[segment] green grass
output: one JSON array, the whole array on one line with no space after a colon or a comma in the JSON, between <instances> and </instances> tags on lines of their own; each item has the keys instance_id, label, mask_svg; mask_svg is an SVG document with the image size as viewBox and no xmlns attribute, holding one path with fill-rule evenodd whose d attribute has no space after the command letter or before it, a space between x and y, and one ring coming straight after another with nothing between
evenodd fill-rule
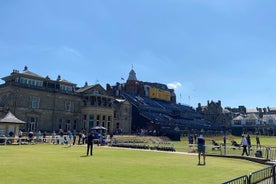
<instances>
[{"instance_id":1,"label":"green grass","mask_svg":"<svg viewBox=\"0 0 276 184\"><path fill-rule=\"evenodd\" d=\"M205 137L206 144L208 148L207 152L209 153L213 153L220 154L220 151L216 150L211 150L212 146L211 140L215 140L217 143L222 144L223 142L223 136L217 136L213 137ZM181 141L175 141L171 143L173 143L176 150L177 151L183 152L187 152L188 150L188 142L187 137L183 137L182 136ZM276 137L268 136L260 136L261 146L276 147ZM231 146L231 140L235 140L237 143L241 143L241 137L233 136L227 136L227 142L226 140L227 146ZM237 149L235 150L231 149L227 149L227 154L240 155L242 151L242 149ZM255 151L256 142L255 135L252 135L251 138L251 143ZM196 149L196 148L197 147L193 148Z\"/></svg>"},{"instance_id":2,"label":"green grass","mask_svg":"<svg viewBox=\"0 0 276 184\"><path fill-rule=\"evenodd\" d=\"M160 152L122 149L105 147L94 147L94 155L91 157L85 157L86 150L86 146L79 146L67 147L60 145L53 145L40 145L2 146L0 146L0 164L1 168L0 177L0 183L6 184L29 183L27 184L60 183L97 183L105 184L114 183L118 184L125 183L137 184L152 183L164 184L173 183L187 183L191 184L206 183L219 183L256 170L266 167L266 166L248 161L213 157L207 157L207 166L197 166L197 156L192 154L181 154L170 152Z\"/></svg>"}]
</instances>

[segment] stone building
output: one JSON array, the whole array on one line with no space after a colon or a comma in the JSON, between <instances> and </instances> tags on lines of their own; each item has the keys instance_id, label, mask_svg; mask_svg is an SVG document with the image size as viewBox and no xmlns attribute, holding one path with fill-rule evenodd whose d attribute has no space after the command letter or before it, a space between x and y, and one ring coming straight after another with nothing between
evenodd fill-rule
<instances>
[{"instance_id":1,"label":"stone building","mask_svg":"<svg viewBox=\"0 0 276 184\"><path fill-rule=\"evenodd\" d=\"M5 110L9 110L18 118L26 122L26 124L20 128L26 131L35 131L39 130L48 132L61 129L65 131L70 130L75 130L79 131L83 129L88 129L95 125L99 125L107 127L109 132L114 132L117 128L130 127L132 125L123 125L123 123L129 123L129 121L121 121L117 120L115 125L113 124L114 118L114 109L115 107L117 112L123 111L129 105L113 106L114 98L108 95L104 89L99 84L90 86L86 85L81 88L77 87L74 83L65 80L58 76L56 80L51 80L48 76L43 77L30 71L26 66L22 72L15 70L8 76L1 78L6 82L0 85L0 109ZM129 128L124 129L128 132Z\"/></svg>"},{"instance_id":2,"label":"stone building","mask_svg":"<svg viewBox=\"0 0 276 184\"><path fill-rule=\"evenodd\" d=\"M125 99L115 99L114 102L113 106L114 108L114 124L113 131L114 129L116 134L117 133L131 132L132 126L132 106L130 102Z\"/></svg>"},{"instance_id":3,"label":"stone building","mask_svg":"<svg viewBox=\"0 0 276 184\"><path fill-rule=\"evenodd\" d=\"M206 106L202 106L199 102L197 109L196 107L197 112L199 112L203 114L205 120L206 120L212 124L214 125L230 127L231 125L232 116L232 112L228 109L223 109L221 105L221 101L219 100L218 102L210 101L212 102L207 101L207 105Z\"/></svg>"},{"instance_id":4,"label":"stone building","mask_svg":"<svg viewBox=\"0 0 276 184\"><path fill-rule=\"evenodd\" d=\"M148 97L152 99L164 100L169 102L176 103L176 96L174 90L175 89L169 89L165 84L140 81L137 79L135 71L131 68L127 81L124 83L118 83L114 86L110 86L108 83L106 88L108 94L113 96L115 97L119 97L124 93L126 93L139 96Z\"/></svg>"},{"instance_id":5,"label":"stone building","mask_svg":"<svg viewBox=\"0 0 276 184\"><path fill-rule=\"evenodd\" d=\"M25 67L22 73L15 69L10 75L2 78L6 82L0 86L0 106L11 111L17 117L27 122L25 127L21 127L26 131L36 131L37 129L44 130L53 130L62 129L66 130L73 129L77 129L81 127L80 122L80 104L81 100L78 94L74 93L76 86L77 85L62 79L59 75L56 80L52 80L48 77L42 77L30 71Z\"/></svg>"},{"instance_id":6,"label":"stone building","mask_svg":"<svg viewBox=\"0 0 276 184\"><path fill-rule=\"evenodd\" d=\"M107 95L106 90L102 86L98 84L94 85L88 85L86 82L85 86L77 90L76 89L76 93L80 94L82 101L80 109L81 109L83 128L88 129L94 126L102 126L107 128L108 132L117 133L131 133L131 107L128 102L114 99L112 96Z\"/></svg>"}]
</instances>

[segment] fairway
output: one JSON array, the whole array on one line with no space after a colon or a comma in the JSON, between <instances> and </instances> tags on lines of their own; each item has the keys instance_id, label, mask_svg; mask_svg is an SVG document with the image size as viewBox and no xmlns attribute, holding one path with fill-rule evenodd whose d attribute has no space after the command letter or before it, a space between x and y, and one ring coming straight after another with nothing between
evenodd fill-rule
<instances>
[{"instance_id":1,"label":"fairway","mask_svg":"<svg viewBox=\"0 0 276 184\"><path fill-rule=\"evenodd\" d=\"M86 146L79 146L67 147L63 145L54 145L42 144L40 145L2 146L0 146L0 155L1 171L0 173L1 183L7 184L28 183L88 183L103 184L114 183L118 184L129 183L133 184L152 183L164 184L173 183L189 183L193 184L204 183L220 183L229 179L266 167L266 166L248 161L213 157L207 157L207 166L197 166L197 156L195 155L172 152L162 152L138 150L133 150L94 146L94 155L91 157L86 157Z\"/></svg>"}]
</instances>

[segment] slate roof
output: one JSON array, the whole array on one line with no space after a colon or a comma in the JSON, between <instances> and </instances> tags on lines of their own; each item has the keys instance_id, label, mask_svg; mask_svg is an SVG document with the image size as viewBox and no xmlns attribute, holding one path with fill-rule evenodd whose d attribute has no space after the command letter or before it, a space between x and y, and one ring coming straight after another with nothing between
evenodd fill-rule
<instances>
[{"instance_id":1,"label":"slate roof","mask_svg":"<svg viewBox=\"0 0 276 184\"><path fill-rule=\"evenodd\" d=\"M78 93L81 93L94 87L96 85L88 85L86 86L81 88L75 91Z\"/></svg>"},{"instance_id":2,"label":"slate roof","mask_svg":"<svg viewBox=\"0 0 276 184\"><path fill-rule=\"evenodd\" d=\"M27 69L22 72L20 73L22 74L34 77L43 78L43 77L37 74L32 72Z\"/></svg>"}]
</instances>

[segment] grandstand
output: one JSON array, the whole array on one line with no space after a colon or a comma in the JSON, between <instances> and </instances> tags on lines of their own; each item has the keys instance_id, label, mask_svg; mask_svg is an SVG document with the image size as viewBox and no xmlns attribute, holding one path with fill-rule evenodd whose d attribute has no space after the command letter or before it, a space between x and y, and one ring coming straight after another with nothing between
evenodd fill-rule
<instances>
[{"instance_id":1,"label":"grandstand","mask_svg":"<svg viewBox=\"0 0 276 184\"><path fill-rule=\"evenodd\" d=\"M220 129L215 127L205 120L202 114L194 109L190 106L178 104L176 102L176 96L173 89L169 89L166 84L138 81L135 72L132 67L126 83L118 83L114 86L107 85L107 93L116 98L122 98L128 100L132 106L132 128L133 133L145 132L163 136L167 136L175 140L179 139L181 134L192 133L198 133L202 130L207 131L216 131Z\"/></svg>"},{"instance_id":2,"label":"grandstand","mask_svg":"<svg viewBox=\"0 0 276 184\"><path fill-rule=\"evenodd\" d=\"M201 131L202 129L207 130L214 128L210 126L210 124L204 120L202 114L195 111L192 107L185 105L177 104L161 100L152 99L148 97L142 96L138 96L133 94L127 93L122 93L121 96L126 99L132 104L133 108L133 113L132 130L146 129L150 132L156 131L156 135L164 135L169 137L175 140L179 139L180 135L183 133L193 129L194 130Z\"/></svg>"}]
</instances>

